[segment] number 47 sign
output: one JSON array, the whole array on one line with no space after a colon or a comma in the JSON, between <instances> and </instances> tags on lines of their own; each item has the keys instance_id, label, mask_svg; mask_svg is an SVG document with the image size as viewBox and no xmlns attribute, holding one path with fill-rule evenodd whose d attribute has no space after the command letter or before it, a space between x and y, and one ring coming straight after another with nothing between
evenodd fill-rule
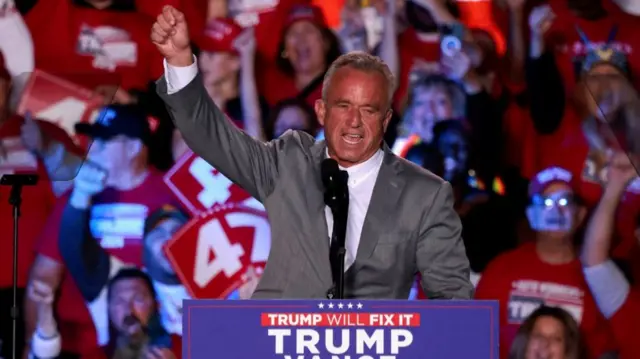
<instances>
[{"instance_id":1,"label":"number 47 sign","mask_svg":"<svg viewBox=\"0 0 640 359\"><path fill-rule=\"evenodd\" d=\"M216 207L196 217L181 229L167 245L165 253L192 298L215 298L224 299L248 281L247 271L252 268L260 272L266 264L270 248L270 226L264 211L238 205L229 204Z\"/></svg>"}]
</instances>

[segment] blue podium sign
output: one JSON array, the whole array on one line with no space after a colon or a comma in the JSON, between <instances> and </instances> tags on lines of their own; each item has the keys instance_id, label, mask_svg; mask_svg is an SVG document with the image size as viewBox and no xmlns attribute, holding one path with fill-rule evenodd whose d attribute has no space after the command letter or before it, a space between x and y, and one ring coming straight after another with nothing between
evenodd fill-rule
<instances>
[{"instance_id":1,"label":"blue podium sign","mask_svg":"<svg viewBox=\"0 0 640 359\"><path fill-rule=\"evenodd\" d=\"M213 358L236 359L428 359L498 359L498 301L360 301L356 300L334 301L312 301L278 300L264 301L186 300L183 307L183 359L209 359Z\"/></svg>"}]
</instances>

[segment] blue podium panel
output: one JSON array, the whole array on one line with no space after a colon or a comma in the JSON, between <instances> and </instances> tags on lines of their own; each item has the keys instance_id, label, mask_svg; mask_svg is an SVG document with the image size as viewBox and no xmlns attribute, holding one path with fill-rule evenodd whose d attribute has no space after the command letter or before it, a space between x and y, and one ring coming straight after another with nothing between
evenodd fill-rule
<instances>
[{"instance_id":1,"label":"blue podium panel","mask_svg":"<svg viewBox=\"0 0 640 359\"><path fill-rule=\"evenodd\" d=\"M281 300L259 301L189 300L183 305L183 359L404 359L498 359L498 301L361 301L355 300L333 301L309 301Z\"/></svg>"}]
</instances>

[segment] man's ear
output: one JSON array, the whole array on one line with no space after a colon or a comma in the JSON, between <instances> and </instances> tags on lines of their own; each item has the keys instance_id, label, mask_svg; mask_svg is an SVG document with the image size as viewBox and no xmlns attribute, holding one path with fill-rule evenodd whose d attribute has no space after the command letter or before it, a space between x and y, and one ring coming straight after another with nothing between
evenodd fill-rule
<instances>
[{"instance_id":1,"label":"man's ear","mask_svg":"<svg viewBox=\"0 0 640 359\"><path fill-rule=\"evenodd\" d=\"M385 115L384 119L383 120L383 128L384 132L386 132L389 125L393 116L393 110L391 109L389 109Z\"/></svg>"},{"instance_id":2,"label":"man's ear","mask_svg":"<svg viewBox=\"0 0 640 359\"><path fill-rule=\"evenodd\" d=\"M317 99L315 103L314 108L318 122L323 126L325 125L326 106L325 102L321 99Z\"/></svg>"}]
</instances>

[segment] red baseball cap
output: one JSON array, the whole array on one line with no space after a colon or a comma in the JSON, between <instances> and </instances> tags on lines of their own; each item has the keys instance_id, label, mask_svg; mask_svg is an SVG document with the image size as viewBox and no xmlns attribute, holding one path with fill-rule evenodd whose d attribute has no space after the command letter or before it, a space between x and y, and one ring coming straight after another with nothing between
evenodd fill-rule
<instances>
[{"instance_id":1,"label":"red baseball cap","mask_svg":"<svg viewBox=\"0 0 640 359\"><path fill-rule=\"evenodd\" d=\"M285 30L296 22L301 21L309 21L321 28L328 28L327 22L322 9L317 6L313 5L304 5L297 5L292 8L287 17L285 21Z\"/></svg>"},{"instance_id":2,"label":"red baseball cap","mask_svg":"<svg viewBox=\"0 0 640 359\"><path fill-rule=\"evenodd\" d=\"M243 31L243 28L232 19L226 18L217 18L209 21L206 26L204 33L199 43L201 51L214 52L229 52L238 53L234 46L234 42Z\"/></svg>"},{"instance_id":3,"label":"red baseball cap","mask_svg":"<svg viewBox=\"0 0 640 359\"><path fill-rule=\"evenodd\" d=\"M558 167L550 167L541 171L532 178L529 185L529 196L540 195L551 185L557 183L565 184L573 189L574 187L574 179L572 173L565 169Z\"/></svg>"},{"instance_id":4,"label":"red baseball cap","mask_svg":"<svg viewBox=\"0 0 640 359\"><path fill-rule=\"evenodd\" d=\"M5 59L1 51L0 52L0 79L4 79L8 81L11 80L11 76L9 72L6 67L6 64Z\"/></svg>"}]
</instances>

